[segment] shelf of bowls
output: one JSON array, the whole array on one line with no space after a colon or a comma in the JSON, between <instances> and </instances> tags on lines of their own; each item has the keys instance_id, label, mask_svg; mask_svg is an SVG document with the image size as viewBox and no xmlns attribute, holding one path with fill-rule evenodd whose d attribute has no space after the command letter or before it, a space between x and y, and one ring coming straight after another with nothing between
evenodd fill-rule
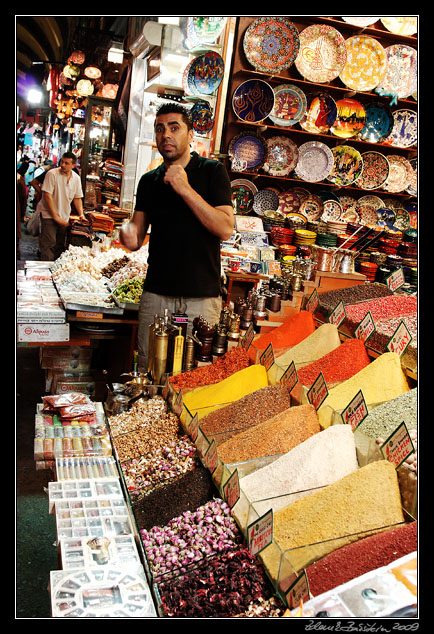
<instances>
[{"instance_id":1,"label":"shelf of bowls","mask_svg":"<svg viewBox=\"0 0 434 634\"><path fill-rule=\"evenodd\" d=\"M383 281L391 272L402 266L406 283L413 288L417 285L417 59L417 18L383 17L302 18L297 16L298 28L289 17L240 18L231 93L228 97L226 134L234 209L237 217L263 220L263 233L255 240L269 243L259 247L272 247L280 264L287 265L296 257L319 254L330 263L330 250L340 249L351 250L353 242L367 231L377 239L368 251L353 251L341 272L359 271L370 280ZM240 245L244 251L253 237L242 235ZM333 258L334 269L343 258ZM267 272L267 266L261 264L261 272Z\"/></svg>"}]
</instances>

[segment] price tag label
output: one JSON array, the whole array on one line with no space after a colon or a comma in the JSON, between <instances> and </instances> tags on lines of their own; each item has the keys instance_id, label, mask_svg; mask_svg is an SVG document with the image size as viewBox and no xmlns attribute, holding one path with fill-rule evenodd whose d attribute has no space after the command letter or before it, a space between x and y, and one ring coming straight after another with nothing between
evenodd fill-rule
<instances>
[{"instance_id":1,"label":"price tag label","mask_svg":"<svg viewBox=\"0 0 434 634\"><path fill-rule=\"evenodd\" d=\"M162 392L162 396L164 400L167 400L170 388L170 384L169 377L166 377L166 379Z\"/></svg>"},{"instance_id":2,"label":"price tag label","mask_svg":"<svg viewBox=\"0 0 434 634\"><path fill-rule=\"evenodd\" d=\"M388 343L386 347L389 352L394 352L401 356L405 351L412 340L412 337L403 320L398 326Z\"/></svg>"},{"instance_id":3,"label":"price tag label","mask_svg":"<svg viewBox=\"0 0 434 634\"><path fill-rule=\"evenodd\" d=\"M223 487L224 497L226 501L230 508L233 508L239 499L240 497L240 489L238 472L239 471L235 470L230 477Z\"/></svg>"},{"instance_id":4,"label":"price tag label","mask_svg":"<svg viewBox=\"0 0 434 634\"><path fill-rule=\"evenodd\" d=\"M326 383L321 371L319 375L307 393L307 398L317 411L328 395L328 391Z\"/></svg>"},{"instance_id":5,"label":"price tag label","mask_svg":"<svg viewBox=\"0 0 434 634\"><path fill-rule=\"evenodd\" d=\"M264 366L267 371L271 368L274 363L274 353L272 343L270 343L260 357L260 364Z\"/></svg>"},{"instance_id":6,"label":"price tag label","mask_svg":"<svg viewBox=\"0 0 434 634\"><path fill-rule=\"evenodd\" d=\"M244 350L248 350L254 338L255 334L254 328L252 323L251 322L246 332L241 341L241 346Z\"/></svg>"},{"instance_id":7,"label":"price tag label","mask_svg":"<svg viewBox=\"0 0 434 634\"><path fill-rule=\"evenodd\" d=\"M174 412L177 416L180 416L182 412L183 407L183 403L182 390L181 388L176 397L173 408Z\"/></svg>"},{"instance_id":8,"label":"price tag label","mask_svg":"<svg viewBox=\"0 0 434 634\"><path fill-rule=\"evenodd\" d=\"M346 313L344 305L342 299L329 315L329 323L334 324L337 328L344 321L346 317Z\"/></svg>"},{"instance_id":9,"label":"price tag label","mask_svg":"<svg viewBox=\"0 0 434 634\"><path fill-rule=\"evenodd\" d=\"M103 319L103 313L97 312L90 312L77 310L76 313L76 317L80 318L91 319Z\"/></svg>"},{"instance_id":10,"label":"price tag label","mask_svg":"<svg viewBox=\"0 0 434 634\"><path fill-rule=\"evenodd\" d=\"M291 609L293 609L300 605L301 602L305 602L309 600L310 596L308 581L307 576L305 570L299 575L297 576L295 580L290 586L286 594L285 595L288 607Z\"/></svg>"},{"instance_id":11,"label":"price tag label","mask_svg":"<svg viewBox=\"0 0 434 634\"><path fill-rule=\"evenodd\" d=\"M319 303L319 298L318 293L316 289L314 289L314 290L309 297L307 301L305 306L305 310L306 310L313 313L316 309Z\"/></svg>"},{"instance_id":12,"label":"price tag label","mask_svg":"<svg viewBox=\"0 0 434 634\"><path fill-rule=\"evenodd\" d=\"M189 426L188 430L191 437L194 442L195 442L198 436L199 426L199 420L197 412L192 419Z\"/></svg>"},{"instance_id":13,"label":"price tag label","mask_svg":"<svg viewBox=\"0 0 434 634\"><path fill-rule=\"evenodd\" d=\"M293 391L292 390L298 382L298 377L294 361L289 365L289 366L285 372L280 379L280 384L287 386L289 392Z\"/></svg>"},{"instance_id":14,"label":"price tag label","mask_svg":"<svg viewBox=\"0 0 434 634\"><path fill-rule=\"evenodd\" d=\"M252 555L255 555L260 552L272 542L273 536L273 512L271 508L270 510L257 520L248 526L247 531L247 535L248 547Z\"/></svg>"},{"instance_id":15,"label":"price tag label","mask_svg":"<svg viewBox=\"0 0 434 634\"><path fill-rule=\"evenodd\" d=\"M212 475L217 467L218 463L218 459L217 448L214 438L205 454L204 459L205 457L205 463Z\"/></svg>"},{"instance_id":16,"label":"price tag label","mask_svg":"<svg viewBox=\"0 0 434 634\"><path fill-rule=\"evenodd\" d=\"M389 289L394 292L400 288L405 282L405 280L402 267L391 273L386 279L386 283Z\"/></svg>"},{"instance_id":17,"label":"price tag label","mask_svg":"<svg viewBox=\"0 0 434 634\"><path fill-rule=\"evenodd\" d=\"M372 315L370 311L368 311L359 324L355 331L356 337L360 339L364 344L368 340L371 335L375 332L375 324Z\"/></svg>"},{"instance_id":18,"label":"price tag label","mask_svg":"<svg viewBox=\"0 0 434 634\"><path fill-rule=\"evenodd\" d=\"M362 390L360 390L345 409L342 412L341 416L344 424L350 424L353 432L368 415L368 409L363 395Z\"/></svg>"},{"instance_id":19,"label":"price tag label","mask_svg":"<svg viewBox=\"0 0 434 634\"><path fill-rule=\"evenodd\" d=\"M412 441L407 428L403 421L394 432L389 437L384 444L380 446L380 450L384 458L393 464L396 469L415 451Z\"/></svg>"}]
</instances>

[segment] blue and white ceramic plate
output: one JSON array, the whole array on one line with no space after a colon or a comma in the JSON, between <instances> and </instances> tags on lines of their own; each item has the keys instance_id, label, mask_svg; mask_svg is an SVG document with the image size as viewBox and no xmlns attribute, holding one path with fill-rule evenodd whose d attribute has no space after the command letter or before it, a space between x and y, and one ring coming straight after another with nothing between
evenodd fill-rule
<instances>
[{"instance_id":1,"label":"blue and white ceramic plate","mask_svg":"<svg viewBox=\"0 0 434 634\"><path fill-rule=\"evenodd\" d=\"M360 133L360 138L365 141L372 143L380 143L389 136L392 131L394 124L394 119L390 108L386 105L379 102L374 102L366 104L365 108L366 118L365 124Z\"/></svg>"},{"instance_id":2,"label":"blue and white ceramic plate","mask_svg":"<svg viewBox=\"0 0 434 634\"><path fill-rule=\"evenodd\" d=\"M299 122L305 114L307 106L307 101L306 96L302 90L296 86L291 84L281 84L273 89L274 93L274 106L272 112L269 116L270 120L276 125L286 127L291 126Z\"/></svg>"}]
</instances>

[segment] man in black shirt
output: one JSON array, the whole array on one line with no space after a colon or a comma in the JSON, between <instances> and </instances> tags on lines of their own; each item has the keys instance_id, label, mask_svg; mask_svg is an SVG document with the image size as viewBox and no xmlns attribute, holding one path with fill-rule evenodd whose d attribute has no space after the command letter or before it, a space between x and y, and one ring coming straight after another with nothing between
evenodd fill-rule
<instances>
[{"instance_id":1,"label":"man in black shirt","mask_svg":"<svg viewBox=\"0 0 434 634\"><path fill-rule=\"evenodd\" d=\"M129 249L134 251L141 247L149 226L151 226L147 274L140 304L138 338L138 366L142 371L147 369L148 329L156 314L162 315L166 307L170 313L184 309L189 318L189 333L193 318L201 315L212 324L218 321L222 305L220 293L220 241L228 239L232 235L234 222L230 182L225 167L217 161L201 157L195 152L190 153L190 144L193 139L193 129L188 110L177 104L165 104L157 112L154 127L157 147L164 161L158 168L143 175L138 184L135 209L131 222L121 229L121 241Z\"/></svg>"}]
</instances>

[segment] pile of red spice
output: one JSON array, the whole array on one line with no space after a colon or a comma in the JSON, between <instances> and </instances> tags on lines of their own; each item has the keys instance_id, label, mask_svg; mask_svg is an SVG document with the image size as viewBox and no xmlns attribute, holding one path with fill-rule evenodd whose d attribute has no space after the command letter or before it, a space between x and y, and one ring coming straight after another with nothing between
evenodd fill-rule
<instances>
[{"instance_id":1,"label":"pile of red spice","mask_svg":"<svg viewBox=\"0 0 434 634\"><path fill-rule=\"evenodd\" d=\"M301 384L310 387L318 377L320 372L323 374L326 384L330 386L331 384L346 381L364 368L369 365L370 359L367 353L364 343L359 339L348 339L336 348L324 356L308 365L297 370L298 378Z\"/></svg>"},{"instance_id":2,"label":"pile of red spice","mask_svg":"<svg viewBox=\"0 0 434 634\"><path fill-rule=\"evenodd\" d=\"M347 545L332 552L306 568L306 572L309 585L309 589L313 596L317 596L366 573L389 564L398 559L417 550L417 520L410 523L373 535Z\"/></svg>"},{"instance_id":3,"label":"pile of red spice","mask_svg":"<svg viewBox=\"0 0 434 634\"><path fill-rule=\"evenodd\" d=\"M170 377L170 382L178 393L180 389L189 388L193 388L215 384L225 379L235 373L249 366L249 356L247 351L240 347L237 347L230 350L221 357L219 357L212 365L198 367L193 370Z\"/></svg>"}]
</instances>

